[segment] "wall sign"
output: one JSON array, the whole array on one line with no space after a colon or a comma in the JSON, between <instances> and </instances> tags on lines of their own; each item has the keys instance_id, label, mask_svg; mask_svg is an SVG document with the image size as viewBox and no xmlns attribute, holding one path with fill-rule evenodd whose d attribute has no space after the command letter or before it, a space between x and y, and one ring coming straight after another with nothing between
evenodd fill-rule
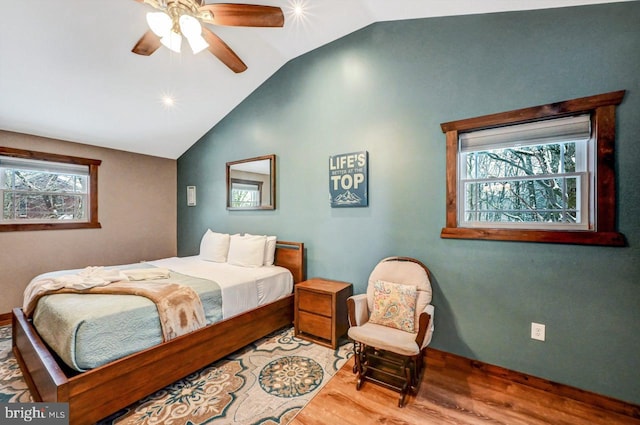
<instances>
[{"instance_id":1,"label":"wall sign","mask_svg":"<svg viewBox=\"0 0 640 425\"><path fill-rule=\"evenodd\" d=\"M361 151L350 153L330 156L329 161L329 186L331 207L359 207L368 206L368 189L367 185L368 175L368 151Z\"/></svg>"}]
</instances>

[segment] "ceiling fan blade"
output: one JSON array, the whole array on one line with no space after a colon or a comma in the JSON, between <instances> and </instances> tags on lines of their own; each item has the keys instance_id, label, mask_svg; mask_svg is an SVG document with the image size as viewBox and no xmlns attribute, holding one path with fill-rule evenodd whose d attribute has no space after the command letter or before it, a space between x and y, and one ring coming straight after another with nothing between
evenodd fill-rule
<instances>
[{"instance_id":1,"label":"ceiling fan blade","mask_svg":"<svg viewBox=\"0 0 640 425\"><path fill-rule=\"evenodd\" d=\"M246 65L225 42L207 28L202 26L202 35L209 45L208 50L232 70L236 73L241 73L247 69Z\"/></svg>"},{"instance_id":2,"label":"ceiling fan blade","mask_svg":"<svg viewBox=\"0 0 640 425\"><path fill-rule=\"evenodd\" d=\"M138 41L134 47L133 46L132 52L141 55L148 56L155 52L161 45L160 38L154 33L149 29Z\"/></svg>"},{"instance_id":3,"label":"ceiling fan blade","mask_svg":"<svg viewBox=\"0 0 640 425\"><path fill-rule=\"evenodd\" d=\"M282 27L284 24L284 16L282 11L279 7L258 5L242 4L228 4L221 3L205 5L199 8L200 13L208 11L213 16L201 16L203 21L212 24L226 26L268 27Z\"/></svg>"}]
</instances>

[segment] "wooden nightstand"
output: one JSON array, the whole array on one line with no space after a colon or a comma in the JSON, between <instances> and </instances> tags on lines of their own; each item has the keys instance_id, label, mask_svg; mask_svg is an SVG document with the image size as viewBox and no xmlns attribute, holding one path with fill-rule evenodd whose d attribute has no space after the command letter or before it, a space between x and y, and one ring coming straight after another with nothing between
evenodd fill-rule
<instances>
[{"instance_id":1,"label":"wooden nightstand","mask_svg":"<svg viewBox=\"0 0 640 425\"><path fill-rule=\"evenodd\" d=\"M336 349L339 338L347 332L348 328L347 306L346 301L353 293L352 284L319 278L313 278L295 285L295 311L294 316L295 336Z\"/></svg>"}]
</instances>

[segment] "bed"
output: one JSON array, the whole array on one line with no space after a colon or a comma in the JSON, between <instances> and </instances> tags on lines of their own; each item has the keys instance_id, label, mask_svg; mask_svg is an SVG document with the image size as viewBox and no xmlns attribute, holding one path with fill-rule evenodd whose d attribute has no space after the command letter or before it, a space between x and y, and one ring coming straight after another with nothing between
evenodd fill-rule
<instances>
[{"instance_id":1,"label":"bed","mask_svg":"<svg viewBox=\"0 0 640 425\"><path fill-rule=\"evenodd\" d=\"M185 335L167 341L83 372L77 371L66 365L59 357L43 340L33 324L33 320L27 317L21 308L14 308L12 317L13 335L12 348L33 397L36 401L69 403L70 424L91 424L110 415L144 397L280 328L291 324L293 320L293 293L284 297L239 314L231 312L222 320ZM274 264L289 270L295 283L305 280L304 243L277 241Z\"/></svg>"}]
</instances>

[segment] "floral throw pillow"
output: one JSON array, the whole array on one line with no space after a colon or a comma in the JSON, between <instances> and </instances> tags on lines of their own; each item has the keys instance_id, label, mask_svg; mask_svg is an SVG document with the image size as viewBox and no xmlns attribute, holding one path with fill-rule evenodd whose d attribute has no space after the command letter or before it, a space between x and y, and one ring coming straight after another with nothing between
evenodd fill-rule
<instances>
[{"instance_id":1,"label":"floral throw pillow","mask_svg":"<svg viewBox=\"0 0 640 425\"><path fill-rule=\"evenodd\" d=\"M413 333L415 332L415 315L417 292L417 287L378 280L374 282L373 301L373 308L369 320L372 323L390 327Z\"/></svg>"}]
</instances>

